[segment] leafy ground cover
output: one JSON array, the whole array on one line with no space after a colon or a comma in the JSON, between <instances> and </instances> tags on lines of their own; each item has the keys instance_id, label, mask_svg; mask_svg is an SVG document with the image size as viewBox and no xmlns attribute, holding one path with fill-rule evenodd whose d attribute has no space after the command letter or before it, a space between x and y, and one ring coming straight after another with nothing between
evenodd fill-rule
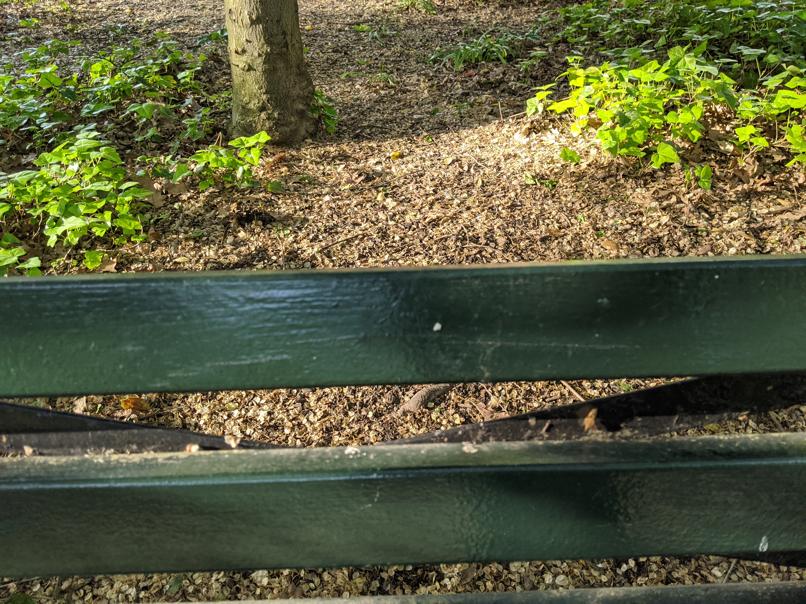
<instances>
[{"instance_id":1,"label":"leafy ground cover","mask_svg":"<svg viewBox=\"0 0 806 604\"><path fill-rule=\"evenodd\" d=\"M564 74L571 92L547 106L556 113L572 112L576 119L571 128L576 132L592 127L603 148L614 155L644 157L650 154L653 167L684 163L680 154L713 132L722 132L721 142L736 149L741 156L777 147L788 160L787 166L806 163L806 144L804 137L806 91L806 11L801 4L787 0L776 2L755 2L751 0L676 1L646 5L638 2L600 0L564 8L560 14L561 28L558 39L611 58L600 66L584 66L582 55L569 56L570 68ZM542 111L554 85L543 85L527 105L529 115ZM707 164L688 169L702 187L711 187L713 169Z\"/></svg>"},{"instance_id":2,"label":"leafy ground cover","mask_svg":"<svg viewBox=\"0 0 806 604\"><path fill-rule=\"evenodd\" d=\"M263 146L271 139L265 132L231 141L226 145L212 143L200 149L194 148L226 128L228 91L208 85L196 78L207 58L204 52L179 50L175 42L158 32L149 40L132 39L128 45L108 48L81 60L76 68L66 55L80 43L56 38L11 56L0 77L0 142L7 151L6 163L24 169L0 174L0 217L5 222L0 244L0 275L11 272L34 276L42 273L42 259L34 250L48 248L54 251L46 256L47 268L58 270L79 265L91 270L102 267L107 248L146 241L145 227L152 219L154 178L161 178L173 184L192 181L200 191L215 186L257 186L253 171L259 164ZM216 32L197 41L197 48L223 40L223 34ZM128 156L124 161L119 148Z\"/></svg>"}]
</instances>

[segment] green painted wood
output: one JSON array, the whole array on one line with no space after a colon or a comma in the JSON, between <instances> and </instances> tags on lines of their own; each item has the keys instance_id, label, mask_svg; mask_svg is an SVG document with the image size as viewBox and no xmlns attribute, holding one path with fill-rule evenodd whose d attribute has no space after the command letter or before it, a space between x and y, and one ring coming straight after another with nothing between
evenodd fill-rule
<instances>
[{"instance_id":1,"label":"green painted wood","mask_svg":"<svg viewBox=\"0 0 806 604\"><path fill-rule=\"evenodd\" d=\"M543 590L539 591L467 593L444 595L380 596L369 597L306 599L306 604L519 604L527 602L541 604L768 604L803 604L806 600L806 583L802 582L674 586L633 587L625 588L579 588L571 590ZM271 600L272 604L298 604L300 600ZM257 604L258 601L245 601L241 604Z\"/></svg>"},{"instance_id":2,"label":"green painted wood","mask_svg":"<svg viewBox=\"0 0 806 604\"><path fill-rule=\"evenodd\" d=\"M806 550L806 434L637 441L597 441L406 445L377 447L110 456L0 458L0 575L85 574L238 568L307 567L400 563L623 557L654 554L681 555L708 553L752 556Z\"/></svg>"},{"instance_id":3,"label":"green painted wood","mask_svg":"<svg viewBox=\"0 0 806 604\"><path fill-rule=\"evenodd\" d=\"M153 274L0 280L0 294L6 315L0 359L0 396L22 396L154 391L188 391L269 387L479 381L558 378L687 375L806 370L806 259L761 257L752 259L635 261L471 268L245 273Z\"/></svg>"}]
</instances>

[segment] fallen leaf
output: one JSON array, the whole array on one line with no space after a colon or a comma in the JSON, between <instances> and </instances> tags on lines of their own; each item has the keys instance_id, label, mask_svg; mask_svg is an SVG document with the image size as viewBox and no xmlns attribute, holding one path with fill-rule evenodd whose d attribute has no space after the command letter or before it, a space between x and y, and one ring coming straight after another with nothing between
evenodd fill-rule
<instances>
[{"instance_id":1,"label":"fallen leaf","mask_svg":"<svg viewBox=\"0 0 806 604\"><path fill-rule=\"evenodd\" d=\"M107 258L101 265L98 270L103 273L113 273L117 272L116 269L116 259L112 258Z\"/></svg>"},{"instance_id":2,"label":"fallen leaf","mask_svg":"<svg viewBox=\"0 0 806 604\"><path fill-rule=\"evenodd\" d=\"M189 189L185 183L181 182L168 182L164 185L164 189L167 194L174 196L178 196L182 194L187 193Z\"/></svg>"},{"instance_id":3,"label":"fallen leaf","mask_svg":"<svg viewBox=\"0 0 806 604\"><path fill-rule=\"evenodd\" d=\"M801 220L806 217L806 207L800 209L784 213L779 216L779 220L790 222L795 222Z\"/></svg>"},{"instance_id":4,"label":"fallen leaf","mask_svg":"<svg viewBox=\"0 0 806 604\"><path fill-rule=\"evenodd\" d=\"M583 428L585 432L588 432L596 430L596 420L598 413L597 407L592 407L588 412L583 420Z\"/></svg>"},{"instance_id":5,"label":"fallen leaf","mask_svg":"<svg viewBox=\"0 0 806 604\"><path fill-rule=\"evenodd\" d=\"M735 149L735 145L729 141L725 140L718 140L714 142L716 142L717 146L722 153L727 155L731 155Z\"/></svg>"},{"instance_id":6,"label":"fallen leaf","mask_svg":"<svg viewBox=\"0 0 806 604\"><path fill-rule=\"evenodd\" d=\"M78 398L74 400L72 408L74 413L85 413L87 405L87 397L83 396Z\"/></svg>"},{"instance_id":7,"label":"fallen leaf","mask_svg":"<svg viewBox=\"0 0 806 604\"><path fill-rule=\"evenodd\" d=\"M122 409L136 413L146 413L150 411L151 407L148 401L136 396L130 396L128 397L124 397L119 400L119 404Z\"/></svg>"},{"instance_id":8,"label":"fallen leaf","mask_svg":"<svg viewBox=\"0 0 806 604\"><path fill-rule=\"evenodd\" d=\"M531 127L527 126L514 133L516 134L512 137L517 144L524 145L528 144L530 141Z\"/></svg>"},{"instance_id":9,"label":"fallen leaf","mask_svg":"<svg viewBox=\"0 0 806 604\"><path fill-rule=\"evenodd\" d=\"M151 194L149 196L145 201L156 208L162 207L164 204L164 198L161 192L157 190L157 186L155 182L146 176L136 176L133 180L139 184Z\"/></svg>"}]
</instances>

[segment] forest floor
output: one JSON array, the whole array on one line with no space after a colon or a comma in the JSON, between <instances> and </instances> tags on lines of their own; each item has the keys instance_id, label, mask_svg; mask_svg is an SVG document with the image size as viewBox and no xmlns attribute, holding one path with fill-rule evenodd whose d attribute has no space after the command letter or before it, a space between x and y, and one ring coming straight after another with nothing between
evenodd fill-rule
<instances>
[{"instance_id":1,"label":"forest floor","mask_svg":"<svg viewBox=\"0 0 806 604\"><path fill-rule=\"evenodd\" d=\"M437 1L435 14L400 9L395 0L365 0L359 3L300 0L302 34L314 83L332 99L339 113L338 130L291 149L269 149L259 176L284 183L282 192L167 189L153 199L156 214L146 242L127 245L111 254L104 271L132 271L331 268L336 267L468 264L555 260L796 253L806 252L806 180L801 172L752 161L741 164L717 145L704 150L716 176L711 191L691 186L680 168L656 170L636 162L606 156L594 145L584 146L578 165L558 159L563 146L580 147L580 138L569 133L564 117L526 118L523 105L535 86L550 82L565 69L563 55L550 56L525 72L513 64L485 63L458 72L429 58L437 51L489 31L527 31L540 16L557 10L558 2L482 2L450 0ZM41 406L305 447L369 444L564 403L622 392L659 381L597 381L461 385L440 401L409 415L396 412L416 387L364 387L140 396L136 405L114 396L35 401ZM39 601L111 601L198 600L541 589L574 587L806 579L806 570L714 557L688 559L648 558L614 561L481 564L142 575L0 581L0 599L19 590ZM79 39L78 52L90 54L162 31L190 49L200 37L224 26L220 0L177 0L168 4L135 0L75 0L66 12L49 3L0 5L0 51L5 57L48 38ZM777 415L746 416L721 426L727 432L806 430L806 407L800 405ZM224 48L211 52L203 74L224 91L229 83ZM19 20L39 18L37 28L20 30Z\"/></svg>"}]
</instances>

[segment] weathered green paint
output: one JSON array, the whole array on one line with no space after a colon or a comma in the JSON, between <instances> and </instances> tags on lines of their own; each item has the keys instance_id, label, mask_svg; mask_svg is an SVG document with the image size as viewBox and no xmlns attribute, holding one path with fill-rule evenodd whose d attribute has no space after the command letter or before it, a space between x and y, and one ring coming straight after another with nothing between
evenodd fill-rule
<instances>
[{"instance_id":1,"label":"weathered green paint","mask_svg":"<svg viewBox=\"0 0 806 604\"><path fill-rule=\"evenodd\" d=\"M153 391L180 391L269 387L476 381L558 378L806 371L806 258L762 258L757 259L644 261L415 270L381 270L256 273L150 274L90 277L0 280L0 295L7 315L14 318L3 325L3 353L0 357L0 396L21 396Z\"/></svg>"},{"instance_id":2,"label":"weathered green paint","mask_svg":"<svg viewBox=\"0 0 806 604\"><path fill-rule=\"evenodd\" d=\"M713 553L751 555L806 550L806 434L637 441L596 441L409 445L328 449L240 451L214 453L0 459L0 574L8 576L238 568L290 567L496 560L620 557L640 555Z\"/></svg>"}]
</instances>

